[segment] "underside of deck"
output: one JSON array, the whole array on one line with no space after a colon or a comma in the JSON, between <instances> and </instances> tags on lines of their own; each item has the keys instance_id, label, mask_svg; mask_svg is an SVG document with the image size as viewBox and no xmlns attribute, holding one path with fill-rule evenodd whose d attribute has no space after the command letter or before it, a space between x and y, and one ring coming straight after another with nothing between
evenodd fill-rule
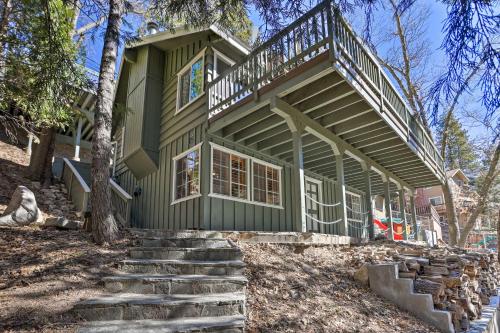
<instances>
[{"instance_id":1,"label":"underside of deck","mask_svg":"<svg viewBox=\"0 0 500 333\"><path fill-rule=\"evenodd\" d=\"M346 150L343 156L346 185L362 190L364 189L363 162L371 164L372 194L383 194L383 174L410 188L429 186L441 184L441 175L425 161L409 143L408 133L401 131L390 116L375 109L357 89L336 70L325 53L299 67L259 90L258 97L250 95L210 119L210 131L217 136L291 163L293 159L292 133L284 117L272 111L273 98L277 97L337 137L340 143L345 143ZM336 179L336 164L331 144L314 134L306 131L302 136L302 144L304 164L305 169L329 178ZM397 185L391 185L395 191Z\"/></svg>"}]
</instances>

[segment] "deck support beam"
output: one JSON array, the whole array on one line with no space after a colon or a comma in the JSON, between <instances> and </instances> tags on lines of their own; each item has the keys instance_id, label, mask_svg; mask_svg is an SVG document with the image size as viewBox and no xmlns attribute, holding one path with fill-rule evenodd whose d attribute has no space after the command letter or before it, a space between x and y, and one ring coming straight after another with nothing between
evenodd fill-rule
<instances>
[{"instance_id":1,"label":"deck support beam","mask_svg":"<svg viewBox=\"0 0 500 333\"><path fill-rule=\"evenodd\" d=\"M384 201L386 218L388 227L388 231L387 236L389 240L394 240L393 228L392 215L391 199L390 192L390 181L388 177L384 177L383 181L384 189Z\"/></svg>"},{"instance_id":2,"label":"deck support beam","mask_svg":"<svg viewBox=\"0 0 500 333\"><path fill-rule=\"evenodd\" d=\"M405 202L404 198L405 194L405 191L403 187L398 188L399 204L401 219L403 227L403 239L406 240L408 239L407 230L407 223L405 206Z\"/></svg>"},{"instance_id":3,"label":"deck support beam","mask_svg":"<svg viewBox=\"0 0 500 333\"><path fill-rule=\"evenodd\" d=\"M299 232L307 232L306 221L305 187L304 168L303 158L302 141L303 128L299 129L291 127L292 132L293 144L293 192L294 212L295 230Z\"/></svg>"},{"instance_id":4,"label":"deck support beam","mask_svg":"<svg viewBox=\"0 0 500 333\"><path fill-rule=\"evenodd\" d=\"M415 195L414 191L410 191L410 207L412 219L412 225L414 232L414 239L417 240L419 239L419 236L417 222L416 208L415 201Z\"/></svg>"},{"instance_id":5,"label":"deck support beam","mask_svg":"<svg viewBox=\"0 0 500 333\"><path fill-rule=\"evenodd\" d=\"M371 184L370 169L369 165L363 161L362 166L364 179L365 199L365 206L368 231L369 239L374 239L374 230L373 215L372 192Z\"/></svg>"},{"instance_id":6,"label":"deck support beam","mask_svg":"<svg viewBox=\"0 0 500 333\"><path fill-rule=\"evenodd\" d=\"M408 188L412 188L409 184L371 159L357 148L353 147L343 140L336 134L308 116L293 106L287 103L279 97L274 96L270 100L270 109L284 118L292 118L302 123L306 131L318 138L331 145L336 145L339 149L343 149L347 155L359 161L369 161L373 168L374 168L385 174L399 183Z\"/></svg>"},{"instance_id":7,"label":"deck support beam","mask_svg":"<svg viewBox=\"0 0 500 333\"><path fill-rule=\"evenodd\" d=\"M346 194L345 175L344 169L343 156L344 152L335 145L331 145L335 156L336 168L337 190L338 201L341 204L337 206L337 218L342 221L339 222L340 228L340 234L345 236L349 236L348 224L347 217Z\"/></svg>"},{"instance_id":8,"label":"deck support beam","mask_svg":"<svg viewBox=\"0 0 500 333\"><path fill-rule=\"evenodd\" d=\"M300 232L307 232L306 208L305 195L305 186L304 165L303 146L302 137L305 132L305 124L298 118L276 105L272 110L272 111L284 118L292 134L293 150L293 173L292 186L293 190L292 195L293 202L294 230Z\"/></svg>"}]
</instances>

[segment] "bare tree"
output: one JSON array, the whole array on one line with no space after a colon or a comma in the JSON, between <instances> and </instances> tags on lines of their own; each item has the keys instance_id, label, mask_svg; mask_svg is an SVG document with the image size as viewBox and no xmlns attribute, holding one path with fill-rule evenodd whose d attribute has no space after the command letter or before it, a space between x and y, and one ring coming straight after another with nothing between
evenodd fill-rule
<instances>
[{"instance_id":1,"label":"bare tree","mask_svg":"<svg viewBox=\"0 0 500 333\"><path fill-rule=\"evenodd\" d=\"M489 166L487 171L482 182L478 191L478 201L471 214L468 219L458 243L459 246L464 247L466 243L468 235L473 228L479 215L483 213L488 201L488 196L491 189L495 181L500 174L499 162L500 154L500 139L495 144L496 146L489 160Z\"/></svg>"}]
</instances>

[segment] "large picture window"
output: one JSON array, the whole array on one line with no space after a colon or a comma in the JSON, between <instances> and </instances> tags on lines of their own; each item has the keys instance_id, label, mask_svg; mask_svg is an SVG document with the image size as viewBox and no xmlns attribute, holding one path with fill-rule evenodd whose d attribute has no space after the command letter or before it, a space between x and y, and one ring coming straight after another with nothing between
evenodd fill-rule
<instances>
[{"instance_id":1,"label":"large picture window","mask_svg":"<svg viewBox=\"0 0 500 333\"><path fill-rule=\"evenodd\" d=\"M174 183L173 190L174 202L196 196L200 195L200 150L198 145L174 158Z\"/></svg>"},{"instance_id":2,"label":"large picture window","mask_svg":"<svg viewBox=\"0 0 500 333\"><path fill-rule=\"evenodd\" d=\"M181 71L179 72L178 77L178 95L177 110L179 111L187 105L199 97L203 94L204 74L204 54L203 54L196 58Z\"/></svg>"},{"instance_id":3,"label":"large picture window","mask_svg":"<svg viewBox=\"0 0 500 333\"><path fill-rule=\"evenodd\" d=\"M224 147L212 144L211 188L211 196L228 198L229 199L254 203L272 206L281 206L281 187L280 180L281 168L255 159L240 153L235 152Z\"/></svg>"}]
</instances>

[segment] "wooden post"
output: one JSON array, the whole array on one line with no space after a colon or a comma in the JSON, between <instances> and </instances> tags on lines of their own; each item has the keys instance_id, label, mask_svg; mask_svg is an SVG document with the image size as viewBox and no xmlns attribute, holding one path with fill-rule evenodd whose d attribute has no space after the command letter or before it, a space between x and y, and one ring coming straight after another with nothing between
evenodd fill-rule
<instances>
[{"instance_id":1,"label":"wooden post","mask_svg":"<svg viewBox=\"0 0 500 333\"><path fill-rule=\"evenodd\" d=\"M410 194L410 208L411 212L412 220L413 227L415 231L415 240L419 240L419 236L420 236L418 232L417 223L416 207L415 202L415 195L412 191Z\"/></svg>"},{"instance_id":2,"label":"wooden post","mask_svg":"<svg viewBox=\"0 0 500 333\"><path fill-rule=\"evenodd\" d=\"M384 198L385 210L386 218L388 226L388 239L390 240L394 240L393 228L392 215L391 199L390 194L390 182L387 176L383 181L384 191Z\"/></svg>"},{"instance_id":3,"label":"wooden post","mask_svg":"<svg viewBox=\"0 0 500 333\"><path fill-rule=\"evenodd\" d=\"M293 187L294 219L295 230L299 232L307 232L306 223L306 214L305 191L305 186L304 171L303 160L302 137L303 130L296 128L292 130L293 148Z\"/></svg>"},{"instance_id":4,"label":"wooden post","mask_svg":"<svg viewBox=\"0 0 500 333\"><path fill-rule=\"evenodd\" d=\"M75 160L79 161L80 159L79 155L80 151L81 137L82 128L83 124L83 119L81 118L79 118L77 128L75 140L75 147L74 160Z\"/></svg>"},{"instance_id":5,"label":"wooden post","mask_svg":"<svg viewBox=\"0 0 500 333\"><path fill-rule=\"evenodd\" d=\"M371 188L370 168L365 165L363 167L364 178L365 180L365 200L366 214L368 229L369 239L374 239L374 233L373 212Z\"/></svg>"},{"instance_id":6,"label":"wooden post","mask_svg":"<svg viewBox=\"0 0 500 333\"><path fill-rule=\"evenodd\" d=\"M408 239L407 230L407 222L405 208L405 203L404 198L405 192L403 187L400 187L399 191L398 189L399 202L401 218L402 223L403 227L403 239L406 240Z\"/></svg>"},{"instance_id":7,"label":"wooden post","mask_svg":"<svg viewBox=\"0 0 500 333\"><path fill-rule=\"evenodd\" d=\"M349 236L348 224L347 217L346 194L344 174L343 155L343 150L339 150L335 145L333 148L335 156L336 166L337 192L338 199L340 204L337 208L338 215L338 219L341 219L340 226L340 234L345 236Z\"/></svg>"}]
</instances>

